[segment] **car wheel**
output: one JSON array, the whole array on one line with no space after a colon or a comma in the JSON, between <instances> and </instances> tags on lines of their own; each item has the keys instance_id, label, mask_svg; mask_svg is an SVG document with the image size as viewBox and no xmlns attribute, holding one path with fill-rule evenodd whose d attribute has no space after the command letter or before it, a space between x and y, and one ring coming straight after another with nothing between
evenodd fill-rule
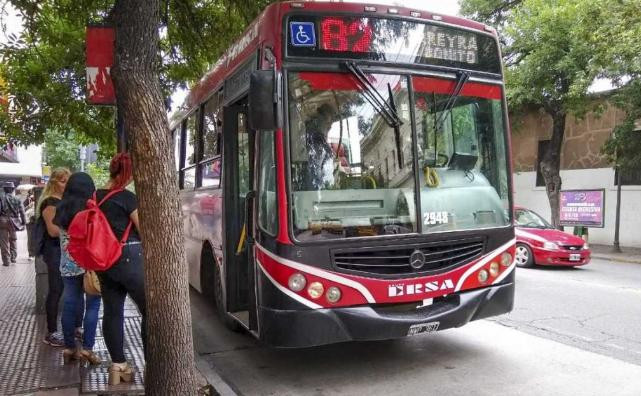
<instances>
[{"instance_id":1,"label":"car wheel","mask_svg":"<svg viewBox=\"0 0 641 396\"><path fill-rule=\"evenodd\" d=\"M527 245L518 243L516 247L515 258L516 266L524 268L528 268L533 267L534 263L534 258L531 249Z\"/></svg>"}]
</instances>

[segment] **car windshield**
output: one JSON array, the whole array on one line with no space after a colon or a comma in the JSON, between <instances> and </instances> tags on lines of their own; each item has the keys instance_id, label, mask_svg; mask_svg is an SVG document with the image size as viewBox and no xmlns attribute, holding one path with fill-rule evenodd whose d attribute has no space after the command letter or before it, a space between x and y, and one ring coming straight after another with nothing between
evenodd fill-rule
<instances>
[{"instance_id":1,"label":"car windshield","mask_svg":"<svg viewBox=\"0 0 641 396\"><path fill-rule=\"evenodd\" d=\"M508 207L506 152L500 87L467 82L452 106L450 99L456 81L389 74L362 73L366 83L352 73L308 72L289 72L289 118L293 229L296 238L301 241L353 237L459 230L510 225L510 219L505 214ZM412 103L409 92L410 84L414 89L416 100ZM418 142L413 141L413 127L417 131ZM412 125L412 110L415 116ZM420 191L417 195L417 181Z\"/></svg>"},{"instance_id":2,"label":"car windshield","mask_svg":"<svg viewBox=\"0 0 641 396\"><path fill-rule=\"evenodd\" d=\"M533 228L545 229L554 228L547 221L540 216L534 212L529 210L523 209L516 209L515 212L515 224L520 227Z\"/></svg>"}]
</instances>

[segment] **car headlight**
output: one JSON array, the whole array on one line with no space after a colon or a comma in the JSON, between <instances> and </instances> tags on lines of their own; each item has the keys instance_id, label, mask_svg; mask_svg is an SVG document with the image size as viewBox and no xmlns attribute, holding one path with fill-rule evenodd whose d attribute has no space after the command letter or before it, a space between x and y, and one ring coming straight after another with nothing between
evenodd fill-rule
<instances>
[{"instance_id":1,"label":"car headlight","mask_svg":"<svg viewBox=\"0 0 641 396\"><path fill-rule=\"evenodd\" d=\"M583 248L585 250L589 249L589 245L586 241L586 243L584 243Z\"/></svg>"},{"instance_id":2,"label":"car headlight","mask_svg":"<svg viewBox=\"0 0 641 396\"><path fill-rule=\"evenodd\" d=\"M558 250L558 248L559 248L557 244L553 242L544 242L543 247L544 249L551 250Z\"/></svg>"}]
</instances>

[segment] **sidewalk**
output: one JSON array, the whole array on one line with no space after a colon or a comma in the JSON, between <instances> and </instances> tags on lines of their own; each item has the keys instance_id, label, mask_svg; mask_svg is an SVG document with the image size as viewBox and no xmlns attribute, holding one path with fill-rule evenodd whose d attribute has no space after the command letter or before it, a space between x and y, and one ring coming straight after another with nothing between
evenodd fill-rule
<instances>
[{"instance_id":1,"label":"sidewalk","mask_svg":"<svg viewBox=\"0 0 641 396\"><path fill-rule=\"evenodd\" d=\"M607 245L589 244L592 251L592 258L597 258L606 260L641 264L641 248L621 247L621 253L616 253L612 252L612 245Z\"/></svg>"},{"instance_id":2,"label":"sidewalk","mask_svg":"<svg viewBox=\"0 0 641 396\"><path fill-rule=\"evenodd\" d=\"M110 394L144 394L144 374L145 364L142 343L140 339L140 316L134 305L128 300L125 307L125 353L127 360L135 367L135 381L130 384L122 383L117 386L108 386L109 357L101 330L101 320L98 326L94 350L103 360L102 364L94 367L75 364L63 365L62 348L54 348L42 342L46 329L44 315L35 315L35 274L33 261L28 259L26 251L26 235L19 232L17 263L8 267L0 266L0 395L23 394L47 395ZM207 383L203 376L198 372L198 381L201 387Z\"/></svg>"}]
</instances>

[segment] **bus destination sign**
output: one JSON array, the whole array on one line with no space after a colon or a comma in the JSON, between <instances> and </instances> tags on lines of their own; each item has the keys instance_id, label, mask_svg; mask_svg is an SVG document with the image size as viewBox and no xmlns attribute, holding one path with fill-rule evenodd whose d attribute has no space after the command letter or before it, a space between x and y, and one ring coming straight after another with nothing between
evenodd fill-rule
<instances>
[{"instance_id":1,"label":"bus destination sign","mask_svg":"<svg viewBox=\"0 0 641 396\"><path fill-rule=\"evenodd\" d=\"M296 15L290 18L288 25L288 56L336 58L356 58L398 63L416 63L468 69L499 74L501 70L498 48L494 38L485 34L472 32L465 30L419 22L380 18L341 16L305 17ZM306 43L300 41L308 37L319 37Z\"/></svg>"},{"instance_id":2,"label":"bus destination sign","mask_svg":"<svg viewBox=\"0 0 641 396\"><path fill-rule=\"evenodd\" d=\"M425 45L422 55L427 58L447 60L467 63L472 64L476 64L478 60L478 46L475 34L467 32L460 32L452 33L450 29L444 29L440 27L432 26L426 26L426 29L424 41Z\"/></svg>"}]
</instances>

